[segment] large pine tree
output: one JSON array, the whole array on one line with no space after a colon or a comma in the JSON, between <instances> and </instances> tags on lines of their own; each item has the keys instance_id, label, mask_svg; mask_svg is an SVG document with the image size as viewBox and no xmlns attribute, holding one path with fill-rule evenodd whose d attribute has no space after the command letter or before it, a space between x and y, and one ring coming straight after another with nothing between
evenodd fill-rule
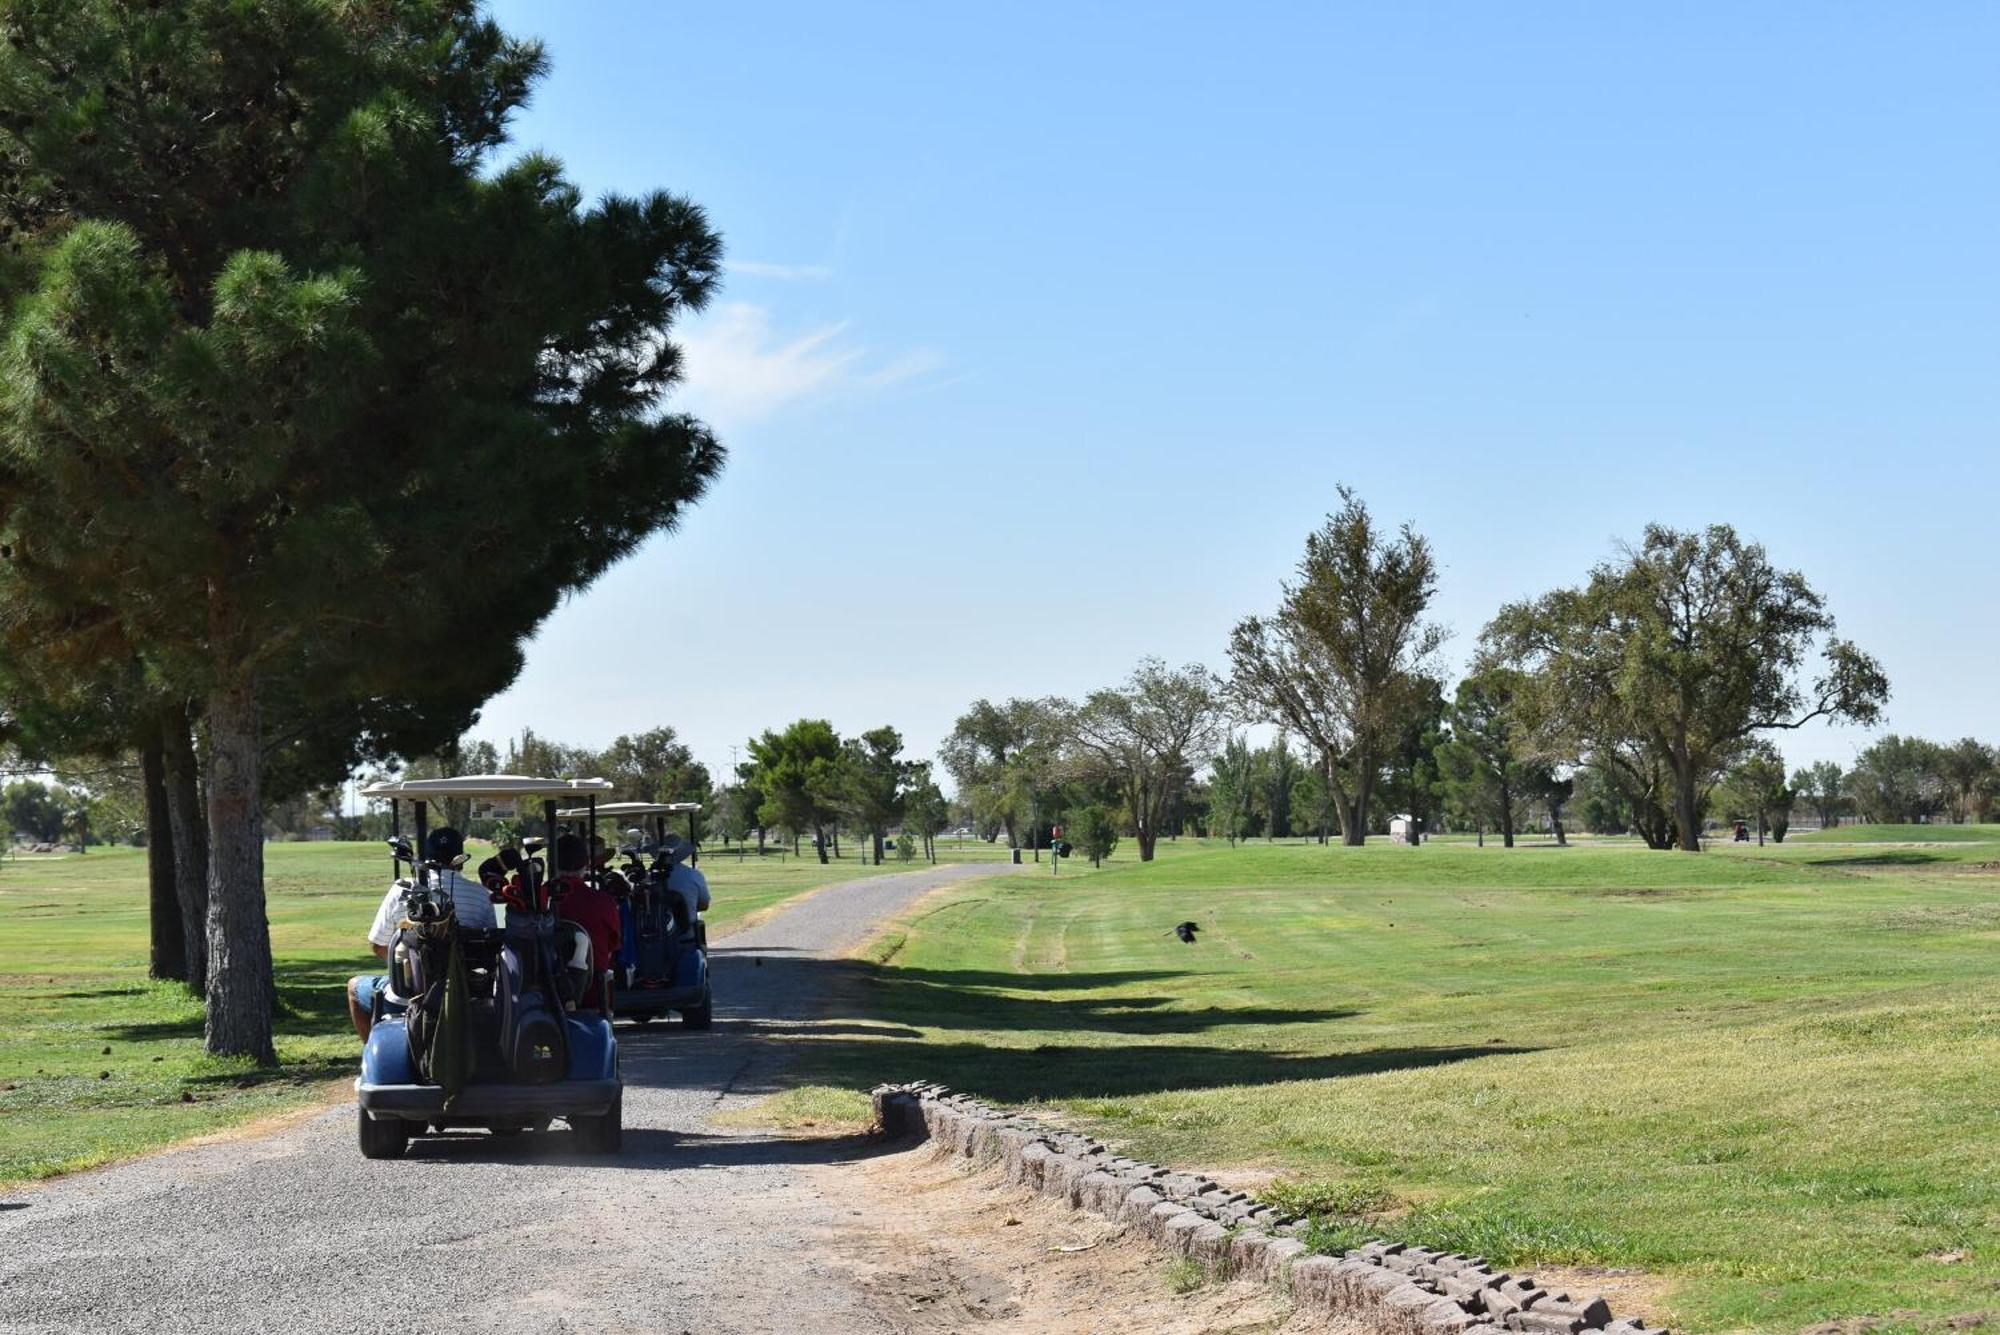
<instances>
[{"instance_id":1,"label":"large pine tree","mask_svg":"<svg viewBox=\"0 0 2000 1335\"><path fill-rule=\"evenodd\" d=\"M722 450L700 423L660 407L680 368L667 331L678 314L705 302L717 278L721 244L697 206L667 193L586 203L553 160L531 153L505 160L506 124L544 68L539 47L506 37L467 0L0 0L0 548L0 603L106 608L157 679L201 702L209 829L208 1048L273 1059L260 819L268 757L316 768L368 751L387 731L454 736L481 700L513 678L522 641L559 600L678 517L721 467Z\"/></svg>"}]
</instances>

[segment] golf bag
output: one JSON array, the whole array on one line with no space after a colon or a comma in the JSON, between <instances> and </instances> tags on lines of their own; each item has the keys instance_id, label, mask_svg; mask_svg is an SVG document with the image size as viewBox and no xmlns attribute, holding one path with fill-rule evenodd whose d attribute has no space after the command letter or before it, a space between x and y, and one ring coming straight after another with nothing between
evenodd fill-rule
<instances>
[{"instance_id":1,"label":"golf bag","mask_svg":"<svg viewBox=\"0 0 2000 1335\"><path fill-rule=\"evenodd\" d=\"M658 986L671 979L679 926L675 910L677 898L666 889L663 875L651 873L643 879L625 903L627 939L631 948L623 962L627 968L622 985L629 987Z\"/></svg>"},{"instance_id":2,"label":"golf bag","mask_svg":"<svg viewBox=\"0 0 2000 1335\"><path fill-rule=\"evenodd\" d=\"M404 917L391 953L393 990L409 999L405 1028L412 1068L421 1078L455 1096L470 1077L473 1061L470 1009L465 962L452 898L427 884L414 884L405 890Z\"/></svg>"},{"instance_id":3,"label":"golf bag","mask_svg":"<svg viewBox=\"0 0 2000 1335\"><path fill-rule=\"evenodd\" d=\"M533 1083L551 1083L565 1077L569 1062L566 1026L556 973L556 921L552 912L531 912L511 908L505 926L498 983L500 1046L510 1070L521 1080Z\"/></svg>"}]
</instances>

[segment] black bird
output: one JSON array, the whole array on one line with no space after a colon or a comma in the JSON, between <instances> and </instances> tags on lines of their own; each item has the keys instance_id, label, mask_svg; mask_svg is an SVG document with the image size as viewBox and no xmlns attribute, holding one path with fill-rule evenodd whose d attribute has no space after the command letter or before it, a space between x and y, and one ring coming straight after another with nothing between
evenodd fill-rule
<instances>
[{"instance_id":1,"label":"black bird","mask_svg":"<svg viewBox=\"0 0 2000 1335\"><path fill-rule=\"evenodd\" d=\"M1171 934L1177 936L1184 944L1196 944L1196 934L1200 929L1198 924L1193 921L1184 921L1173 928Z\"/></svg>"}]
</instances>

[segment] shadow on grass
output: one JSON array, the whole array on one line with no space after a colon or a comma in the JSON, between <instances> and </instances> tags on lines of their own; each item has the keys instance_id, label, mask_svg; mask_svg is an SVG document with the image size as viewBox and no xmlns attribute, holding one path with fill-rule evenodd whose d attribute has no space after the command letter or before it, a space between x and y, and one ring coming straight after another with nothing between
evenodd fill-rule
<instances>
[{"instance_id":1,"label":"shadow on grass","mask_svg":"<svg viewBox=\"0 0 2000 1335\"><path fill-rule=\"evenodd\" d=\"M1256 1086L1367 1075L1445 1065L1487 1057L1531 1052L1532 1048L1503 1045L1448 1047L1380 1047L1320 1055L1196 1045L1097 1046L1048 1044L1023 1050L962 1043L930 1045L813 1043L801 1055L798 1073L805 1081L866 1089L884 1081L931 1079L1000 1103L1135 1096L1181 1090Z\"/></svg>"},{"instance_id":2,"label":"shadow on grass","mask_svg":"<svg viewBox=\"0 0 2000 1335\"><path fill-rule=\"evenodd\" d=\"M358 1064L358 1055L322 1056L282 1061L277 1067L232 1069L181 1077L179 1083L193 1087L211 1088L225 1086L246 1090L267 1085L305 1085L353 1074Z\"/></svg>"},{"instance_id":3,"label":"shadow on grass","mask_svg":"<svg viewBox=\"0 0 2000 1335\"><path fill-rule=\"evenodd\" d=\"M995 1031L1096 1032L1136 1035L1198 1034L1225 1028L1309 1024L1351 1018L1360 1013L1352 1008L1182 1007L1177 997L1156 994L1073 997L1064 992L1109 989L1178 976L1170 972L1145 970L1077 975L1026 976L877 966L861 961L820 961L840 976L806 983L857 1001L855 1008L870 1017L936 1028ZM779 968L792 969L805 962L788 960Z\"/></svg>"},{"instance_id":4,"label":"shadow on grass","mask_svg":"<svg viewBox=\"0 0 2000 1335\"><path fill-rule=\"evenodd\" d=\"M1939 853L1920 849L1895 849L1891 850L1877 850L1864 854L1825 858L1813 858L1800 865L1819 868L1846 868L1891 867L1931 864L1958 860Z\"/></svg>"},{"instance_id":5,"label":"shadow on grass","mask_svg":"<svg viewBox=\"0 0 2000 1335\"><path fill-rule=\"evenodd\" d=\"M1277 1025L1323 1025L1359 1015L1355 1008L1184 1007L1180 998L1159 995L1074 996L1073 988L1109 989L1172 979L1174 971L1142 970L1062 975L1029 975L888 966L853 959L772 958L752 976L738 961L717 977L718 1013L730 1038L780 1050L786 1061L759 1062L731 1088L736 1092L766 1092L798 1083L830 1083L862 1091L885 1080L933 1079L1002 1102L1139 1095L1177 1090L1321 1080L1435 1066L1534 1050L1512 1045L1359 1048L1332 1052L1302 1052L1270 1030ZM819 1022L803 1017L766 1020L786 995L829 998ZM665 1064L634 1062L628 1073L644 1083L676 1087L697 1075ZM1211 1042L1140 1042L1134 1040L1227 1034ZM884 1036L881 1030L918 1030L930 1040ZM953 1030L1022 1037L1013 1043L980 1041L977 1033ZM1338 1046L1322 1031L1315 1046ZM841 1028L870 1026L849 1036Z\"/></svg>"},{"instance_id":6,"label":"shadow on grass","mask_svg":"<svg viewBox=\"0 0 2000 1335\"><path fill-rule=\"evenodd\" d=\"M346 981L357 973L369 971L366 962L280 961L274 967L277 1004L274 1015L274 1033L279 1037L315 1037L342 1032L349 1025L346 1001ZM105 1037L131 1042L200 1038L204 1031L204 1019L198 1009L183 1019L99 1025L95 1030Z\"/></svg>"}]
</instances>

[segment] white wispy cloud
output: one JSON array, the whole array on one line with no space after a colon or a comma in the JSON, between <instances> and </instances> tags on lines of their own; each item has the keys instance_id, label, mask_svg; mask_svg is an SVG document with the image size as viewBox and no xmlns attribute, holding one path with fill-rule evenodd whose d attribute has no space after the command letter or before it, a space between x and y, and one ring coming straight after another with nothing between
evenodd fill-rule
<instances>
[{"instance_id":1,"label":"white wispy cloud","mask_svg":"<svg viewBox=\"0 0 2000 1335\"><path fill-rule=\"evenodd\" d=\"M730 260L724 265L728 273L788 281L823 281L832 277L833 269L829 265L776 263L751 260Z\"/></svg>"},{"instance_id":2,"label":"white wispy cloud","mask_svg":"<svg viewBox=\"0 0 2000 1335\"><path fill-rule=\"evenodd\" d=\"M781 330L770 308L747 302L729 302L713 309L677 333L684 355L685 381L681 399L692 411L721 426L765 418L801 404L842 395L878 392L932 375L945 363L933 350L916 348L883 357L855 340L850 321L831 322L796 331Z\"/></svg>"}]
</instances>

